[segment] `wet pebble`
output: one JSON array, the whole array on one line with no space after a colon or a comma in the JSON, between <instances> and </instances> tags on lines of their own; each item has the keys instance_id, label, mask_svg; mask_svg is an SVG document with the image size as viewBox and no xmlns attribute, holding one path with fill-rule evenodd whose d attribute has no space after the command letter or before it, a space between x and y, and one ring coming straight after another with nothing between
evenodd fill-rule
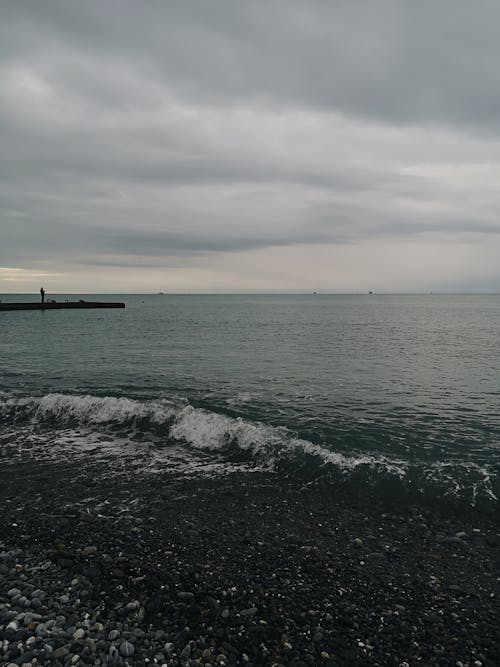
<instances>
[{"instance_id":1,"label":"wet pebble","mask_svg":"<svg viewBox=\"0 0 500 667\"><path fill-rule=\"evenodd\" d=\"M135 652L135 648L133 644L131 642L127 641L123 641L119 646L119 650L120 654L124 657L131 657Z\"/></svg>"}]
</instances>

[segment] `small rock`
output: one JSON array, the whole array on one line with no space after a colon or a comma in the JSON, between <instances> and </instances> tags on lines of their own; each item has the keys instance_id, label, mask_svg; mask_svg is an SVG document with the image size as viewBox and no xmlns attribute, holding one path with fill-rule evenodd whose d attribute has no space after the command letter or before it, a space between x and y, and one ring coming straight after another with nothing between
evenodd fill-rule
<instances>
[{"instance_id":1,"label":"small rock","mask_svg":"<svg viewBox=\"0 0 500 667\"><path fill-rule=\"evenodd\" d=\"M239 612L241 616L253 616L257 613L258 609L256 607L252 607L250 608L249 608L242 610Z\"/></svg>"},{"instance_id":2,"label":"small rock","mask_svg":"<svg viewBox=\"0 0 500 667\"><path fill-rule=\"evenodd\" d=\"M191 654L191 645L189 644L187 644L183 649L180 654L180 657L185 660L187 660L190 658Z\"/></svg>"},{"instance_id":3,"label":"small rock","mask_svg":"<svg viewBox=\"0 0 500 667\"><path fill-rule=\"evenodd\" d=\"M194 593L186 591L180 591L177 593L177 597L181 600L193 600L195 596Z\"/></svg>"},{"instance_id":4,"label":"small rock","mask_svg":"<svg viewBox=\"0 0 500 667\"><path fill-rule=\"evenodd\" d=\"M70 652L68 648L64 646L57 648L53 653L53 658L57 659L62 658L64 658L69 655Z\"/></svg>"},{"instance_id":5,"label":"small rock","mask_svg":"<svg viewBox=\"0 0 500 667\"><path fill-rule=\"evenodd\" d=\"M123 641L120 645L119 650L120 654L124 657L129 657L133 655L135 651L135 648L133 644L127 641Z\"/></svg>"},{"instance_id":6,"label":"small rock","mask_svg":"<svg viewBox=\"0 0 500 667\"><path fill-rule=\"evenodd\" d=\"M130 602L126 605L126 609L129 610L135 610L140 608L140 602L137 600L133 600L135 601Z\"/></svg>"},{"instance_id":7,"label":"small rock","mask_svg":"<svg viewBox=\"0 0 500 667\"><path fill-rule=\"evenodd\" d=\"M85 555L89 555L94 554L97 552L97 547L95 546L87 546L82 549L82 553Z\"/></svg>"},{"instance_id":8,"label":"small rock","mask_svg":"<svg viewBox=\"0 0 500 667\"><path fill-rule=\"evenodd\" d=\"M115 645L111 645L109 649L109 659L112 664L116 664L120 659L118 650Z\"/></svg>"}]
</instances>

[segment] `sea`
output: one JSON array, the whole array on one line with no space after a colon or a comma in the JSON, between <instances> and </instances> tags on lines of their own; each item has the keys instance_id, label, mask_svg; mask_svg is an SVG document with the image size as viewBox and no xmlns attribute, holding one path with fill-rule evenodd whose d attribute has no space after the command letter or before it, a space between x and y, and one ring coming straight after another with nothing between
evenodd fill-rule
<instances>
[{"instance_id":1,"label":"sea","mask_svg":"<svg viewBox=\"0 0 500 667\"><path fill-rule=\"evenodd\" d=\"M32 451L34 456L64 461L66 456L103 457L103 466L126 466L152 474L221 475L267 471L278 484L281 477L297 482L298 487L319 485L346 498L374 498L394 503L411 503L498 513L500 494L500 295L367 295L210 295L136 294L132 295L57 295L56 299L124 301L126 309L98 309L0 312L0 445L14 452ZM4 295L0 300L35 301L32 295Z\"/></svg>"}]
</instances>

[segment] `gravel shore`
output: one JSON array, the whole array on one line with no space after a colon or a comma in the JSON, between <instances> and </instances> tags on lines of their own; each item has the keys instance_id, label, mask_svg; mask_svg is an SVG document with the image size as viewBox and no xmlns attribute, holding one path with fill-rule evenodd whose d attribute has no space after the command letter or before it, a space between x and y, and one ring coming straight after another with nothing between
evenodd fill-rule
<instances>
[{"instance_id":1,"label":"gravel shore","mask_svg":"<svg viewBox=\"0 0 500 667\"><path fill-rule=\"evenodd\" d=\"M5 665L259 665L381 665L500 666L500 527L494 518L440 513L427 509L390 507L338 497L331 491L305 487L267 472L237 473L212 478L175 476L167 472L153 474L119 465L116 459L42 460L33 453L11 460L6 451L0 452L0 664Z\"/></svg>"}]
</instances>

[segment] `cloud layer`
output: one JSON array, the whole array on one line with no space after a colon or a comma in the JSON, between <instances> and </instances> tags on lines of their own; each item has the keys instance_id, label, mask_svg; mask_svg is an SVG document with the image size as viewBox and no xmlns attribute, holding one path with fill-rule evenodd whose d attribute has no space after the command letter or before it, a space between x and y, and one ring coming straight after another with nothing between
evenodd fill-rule
<instances>
[{"instance_id":1,"label":"cloud layer","mask_svg":"<svg viewBox=\"0 0 500 667\"><path fill-rule=\"evenodd\" d=\"M0 36L0 292L35 289L42 278L52 291L132 291L359 290L500 290L499 159L500 88L495 84L500 63L499 3L481 2L481 10L467 2L374 3L279 0L238 4L232 0L135 3L127 1L7 0L3 5Z\"/></svg>"}]
</instances>

